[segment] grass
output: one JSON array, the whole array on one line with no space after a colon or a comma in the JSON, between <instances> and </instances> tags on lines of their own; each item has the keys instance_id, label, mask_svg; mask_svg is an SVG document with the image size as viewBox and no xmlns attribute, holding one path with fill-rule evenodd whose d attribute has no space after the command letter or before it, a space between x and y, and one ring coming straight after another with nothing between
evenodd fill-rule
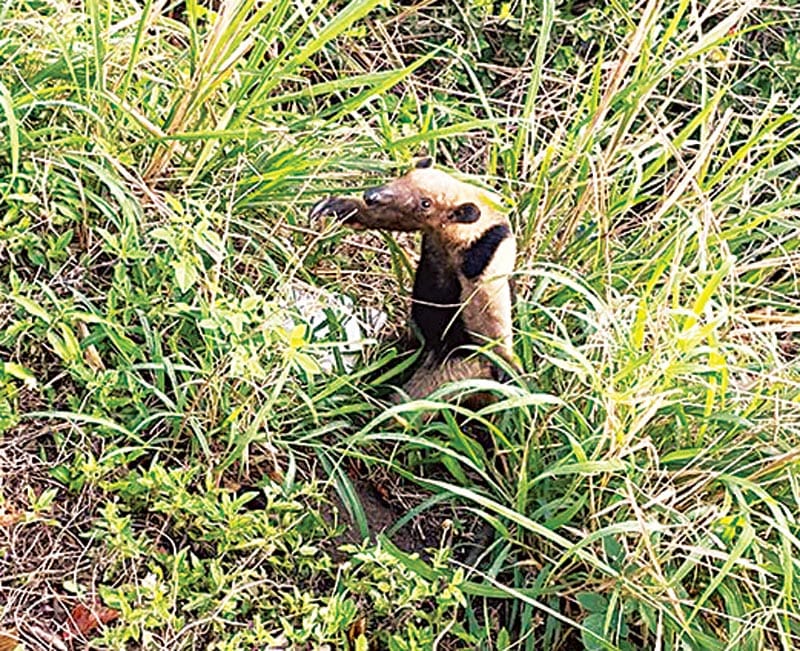
<instances>
[{"instance_id":1,"label":"grass","mask_svg":"<svg viewBox=\"0 0 800 651\"><path fill-rule=\"evenodd\" d=\"M792 649L799 645L800 369L798 365L800 225L800 11L788 5L740 0L491 4L267 1L199 3L13 0L0 7L0 557L0 648L50 648L77 640L93 648L614 649ZM515 280L515 349L524 372L507 384L466 382L420 401L388 407L389 389L411 361L402 345L414 240L308 224L308 208L324 194L357 190L404 169L422 152L507 197L520 251ZM74 628L77 605L113 608L116 620ZM474 414L453 403L454 394L492 390L497 401ZM345 343L357 319L364 342L355 356Z\"/></svg>"}]
</instances>

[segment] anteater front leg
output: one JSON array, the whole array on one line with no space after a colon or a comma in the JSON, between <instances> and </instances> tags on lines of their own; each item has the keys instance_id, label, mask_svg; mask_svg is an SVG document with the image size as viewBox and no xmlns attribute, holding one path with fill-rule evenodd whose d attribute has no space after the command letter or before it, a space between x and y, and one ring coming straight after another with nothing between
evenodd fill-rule
<instances>
[{"instance_id":1,"label":"anteater front leg","mask_svg":"<svg viewBox=\"0 0 800 651\"><path fill-rule=\"evenodd\" d=\"M467 357L456 357L440 362L435 362L431 355L415 372L402 388L411 400L424 398L443 385L449 382L472 379L490 379L494 378L492 363L487 359L475 356Z\"/></svg>"}]
</instances>

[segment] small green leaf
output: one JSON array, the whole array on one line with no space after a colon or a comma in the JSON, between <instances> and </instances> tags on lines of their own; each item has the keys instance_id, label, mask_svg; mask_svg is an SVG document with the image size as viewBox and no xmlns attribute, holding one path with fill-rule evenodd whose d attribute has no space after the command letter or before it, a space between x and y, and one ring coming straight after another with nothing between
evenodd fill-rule
<instances>
[{"instance_id":1,"label":"small green leaf","mask_svg":"<svg viewBox=\"0 0 800 651\"><path fill-rule=\"evenodd\" d=\"M72 361L80 359L81 355L81 349L77 338L71 328L66 324L62 323L60 326L65 348L69 359Z\"/></svg>"},{"instance_id":2,"label":"small green leaf","mask_svg":"<svg viewBox=\"0 0 800 651\"><path fill-rule=\"evenodd\" d=\"M505 651L510 648L511 645L509 633L505 628L501 628L497 635L496 644L498 651Z\"/></svg>"},{"instance_id":3,"label":"small green leaf","mask_svg":"<svg viewBox=\"0 0 800 651\"><path fill-rule=\"evenodd\" d=\"M46 334L46 338L56 355L63 361L70 361L68 351L62 339L53 331L48 331Z\"/></svg>"},{"instance_id":4,"label":"small green leaf","mask_svg":"<svg viewBox=\"0 0 800 651\"><path fill-rule=\"evenodd\" d=\"M172 231L166 228L159 227L149 231L149 236L154 239L162 241L172 245L174 239L174 235Z\"/></svg>"},{"instance_id":5,"label":"small green leaf","mask_svg":"<svg viewBox=\"0 0 800 651\"><path fill-rule=\"evenodd\" d=\"M70 467L67 465L61 464L50 469L49 475L65 486L69 486L72 478Z\"/></svg>"},{"instance_id":6,"label":"small green leaf","mask_svg":"<svg viewBox=\"0 0 800 651\"><path fill-rule=\"evenodd\" d=\"M71 242L74 236L74 229L69 229L60 235L52 247L57 250L62 250L66 249Z\"/></svg>"},{"instance_id":7,"label":"small green leaf","mask_svg":"<svg viewBox=\"0 0 800 651\"><path fill-rule=\"evenodd\" d=\"M625 550L613 536L610 535L603 538L603 543L606 555L613 561L617 563L621 562L625 556Z\"/></svg>"},{"instance_id":8,"label":"small green leaf","mask_svg":"<svg viewBox=\"0 0 800 651\"><path fill-rule=\"evenodd\" d=\"M51 323L51 317L45 309L38 302L26 297L12 294L10 298L26 311L30 315L40 318L47 323Z\"/></svg>"},{"instance_id":9,"label":"small green leaf","mask_svg":"<svg viewBox=\"0 0 800 651\"><path fill-rule=\"evenodd\" d=\"M36 378L30 370L19 364L12 362L2 362L2 370L3 374L13 377L24 382L28 386L34 387L37 383Z\"/></svg>"},{"instance_id":10,"label":"small green leaf","mask_svg":"<svg viewBox=\"0 0 800 651\"><path fill-rule=\"evenodd\" d=\"M57 495L58 489L56 488L51 488L42 492L40 496L31 499L31 506L36 513L48 510L52 505Z\"/></svg>"},{"instance_id":11,"label":"small green leaf","mask_svg":"<svg viewBox=\"0 0 800 651\"><path fill-rule=\"evenodd\" d=\"M591 613L598 613L605 614L608 607L608 602L606 598L599 594L587 592L582 592L577 594L577 598L582 607Z\"/></svg>"},{"instance_id":12,"label":"small green leaf","mask_svg":"<svg viewBox=\"0 0 800 651\"><path fill-rule=\"evenodd\" d=\"M305 353L299 352L294 352L291 357L294 362L296 363L299 368L309 375L314 375L321 372L321 368L314 358Z\"/></svg>"},{"instance_id":13,"label":"small green leaf","mask_svg":"<svg viewBox=\"0 0 800 651\"><path fill-rule=\"evenodd\" d=\"M599 651L605 648L604 641L604 632L605 614L599 613L593 613L586 617L582 623L584 629L581 630L581 635L585 651Z\"/></svg>"},{"instance_id":14,"label":"small green leaf","mask_svg":"<svg viewBox=\"0 0 800 651\"><path fill-rule=\"evenodd\" d=\"M198 275L196 266L189 258L185 257L172 262L173 269L174 269L176 282L181 292L185 292L192 288L197 281Z\"/></svg>"}]
</instances>

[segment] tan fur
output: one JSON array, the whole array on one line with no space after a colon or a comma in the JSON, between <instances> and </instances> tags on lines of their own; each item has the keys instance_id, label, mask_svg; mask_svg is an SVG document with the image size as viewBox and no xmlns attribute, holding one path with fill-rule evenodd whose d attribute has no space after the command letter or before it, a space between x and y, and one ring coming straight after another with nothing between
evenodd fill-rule
<instances>
[{"instance_id":1,"label":"tan fur","mask_svg":"<svg viewBox=\"0 0 800 651\"><path fill-rule=\"evenodd\" d=\"M403 387L403 391L412 399L418 399L426 397L446 383L468 379L488 379L492 378L491 369L491 363L484 358L477 356L447 360L443 363L437 363L433 356L428 356Z\"/></svg>"},{"instance_id":2,"label":"tan fur","mask_svg":"<svg viewBox=\"0 0 800 651\"><path fill-rule=\"evenodd\" d=\"M464 311L464 322L469 324L475 335L498 344L498 352L510 362L513 358L512 326L511 315L512 302L509 280L513 269L516 252L515 240L511 237L503 241L495 252L494 258L481 276L474 280L468 279L460 274L462 289L461 297Z\"/></svg>"}]
</instances>

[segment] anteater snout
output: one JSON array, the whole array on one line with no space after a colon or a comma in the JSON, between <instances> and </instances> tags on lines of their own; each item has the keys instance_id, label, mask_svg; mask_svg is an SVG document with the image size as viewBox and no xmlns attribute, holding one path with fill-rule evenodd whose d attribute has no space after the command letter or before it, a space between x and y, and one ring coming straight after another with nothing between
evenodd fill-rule
<instances>
[{"instance_id":1,"label":"anteater snout","mask_svg":"<svg viewBox=\"0 0 800 651\"><path fill-rule=\"evenodd\" d=\"M373 207L378 205L387 203L391 198L391 191L385 186L380 186L366 190L363 197L365 204L369 207Z\"/></svg>"}]
</instances>

